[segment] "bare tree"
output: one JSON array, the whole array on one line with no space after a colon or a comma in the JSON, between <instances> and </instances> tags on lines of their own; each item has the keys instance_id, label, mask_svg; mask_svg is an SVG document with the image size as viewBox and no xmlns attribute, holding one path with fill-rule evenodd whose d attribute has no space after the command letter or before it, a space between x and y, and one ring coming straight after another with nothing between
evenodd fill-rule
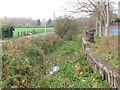
<instances>
[{"instance_id":1,"label":"bare tree","mask_svg":"<svg viewBox=\"0 0 120 90\"><path fill-rule=\"evenodd\" d=\"M84 12L88 14L90 17L91 15L95 17L96 21L96 34L98 37L98 29L99 31L99 35L102 36L103 34L103 27L104 23L102 22L105 22L106 35L109 35L109 31L110 19L110 11L109 0L86 0L86 3L84 0L83 2L79 0L76 0L73 4L69 3L69 5L70 5L75 9L73 10L66 10L71 12L74 13L80 13Z\"/></svg>"}]
</instances>

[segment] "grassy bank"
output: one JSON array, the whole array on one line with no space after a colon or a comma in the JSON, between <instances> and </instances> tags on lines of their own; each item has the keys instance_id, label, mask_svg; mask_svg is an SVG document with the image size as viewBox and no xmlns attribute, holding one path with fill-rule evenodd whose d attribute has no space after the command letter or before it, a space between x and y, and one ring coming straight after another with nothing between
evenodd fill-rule
<instances>
[{"instance_id":1,"label":"grassy bank","mask_svg":"<svg viewBox=\"0 0 120 90\"><path fill-rule=\"evenodd\" d=\"M95 37L95 41L96 43L91 45L92 48L102 56L103 56L104 59L109 62L113 65L115 65L118 69L119 65L119 59L120 57L118 56L118 52L120 48L118 44L119 43L119 39L118 39L120 36L116 35L115 36L113 35L114 36L102 37Z\"/></svg>"},{"instance_id":2,"label":"grassy bank","mask_svg":"<svg viewBox=\"0 0 120 90\"><path fill-rule=\"evenodd\" d=\"M6 42L3 42L2 45L3 52L2 53L2 63L3 67L2 71L3 71L2 78L3 84L2 82L2 87L5 88L11 88L30 87L41 87L39 82L40 82L41 77L43 77L44 70L45 66L43 66L44 61L43 61L46 54L50 53L55 50L58 46L60 41L60 39L57 35L53 34L49 34L51 35L46 35L46 37L44 37L40 36L35 38L31 38L23 37L18 39L14 39L10 41Z\"/></svg>"},{"instance_id":3,"label":"grassy bank","mask_svg":"<svg viewBox=\"0 0 120 90\"><path fill-rule=\"evenodd\" d=\"M90 65L89 65L81 48L81 40L82 38L80 34L71 41L67 41L63 40L56 35L52 34L45 37L29 38L23 38L19 40L16 40L11 43L3 43L3 78L2 76L3 83L3 87L6 88L11 88L9 87L16 88L25 87L30 88L34 87L35 88L82 88L108 88L107 84L102 80L100 75L98 74L100 73L93 73ZM55 73L47 77L45 76L46 70L47 70L53 65L49 64L46 64L46 60L60 67L60 70L55 72ZM68 54L71 53L73 54ZM58 57L60 58L55 58Z\"/></svg>"},{"instance_id":4,"label":"grassy bank","mask_svg":"<svg viewBox=\"0 0 120 90\"><path fill-rule=\"evenodd\" d=\"M57 53L56 51L51 53L47 55L45 60L49 60L53 63L57 65L59 65L60 68L61 69L50 76L46 77L43 77L41 83L42 87L49 88L106 88L108 87L104 81L102 81L101 76L97 73L93 73L91 67L86 60L86 59L82 51L81 46L81 35L78 36L78 37L71 41L67 41L63 44L57 49ZM53 58L57 56L62 56L62 57L55 59ZM76 53L74 54L68 54L72 52Z\"/></svg>"}]
</instances>

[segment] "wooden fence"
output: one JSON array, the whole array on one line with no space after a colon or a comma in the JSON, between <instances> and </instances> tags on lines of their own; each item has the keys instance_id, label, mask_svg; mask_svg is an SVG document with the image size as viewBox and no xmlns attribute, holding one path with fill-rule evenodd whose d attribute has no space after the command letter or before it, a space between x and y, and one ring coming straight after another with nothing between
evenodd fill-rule
<instances>
[{"instance_id":1,"label":"wooden fence","mask_svg":"<svg viewBox=\"0 0 120 90\"><path fill-rule=\"evenodd\" d=\"M89 65L90 63L94 72L99 72L102 77L102 79L106 81L110 86L110 87L114 88L118 88L116 89L120 90L120 69L116 69L116 67L112 65L108 62L103 59L98 53L94 52L91 48L88 48L85 46L89 44L84 40L84 39L83 37L82 44L83 52L84 52L89 63Z\"/></svg>"},{"instance_id":2,"label":"wooden fence","mask_svg":"<svg viewBox=\"0 0 120 90\"><path fill-rule=\"evenodd\" d=\"M25 36L37 33L37 30L33 29L35 30L29 31L18 32L17 37Z\"/></svg>"}]
</instances>

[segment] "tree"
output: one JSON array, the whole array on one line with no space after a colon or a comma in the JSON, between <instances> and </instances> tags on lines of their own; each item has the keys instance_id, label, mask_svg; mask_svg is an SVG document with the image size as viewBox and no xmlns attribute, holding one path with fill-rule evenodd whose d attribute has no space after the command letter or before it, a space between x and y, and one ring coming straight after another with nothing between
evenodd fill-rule
<instances>
[{"instance_id":1,"label":"tree","mask_svg":"<svg viewBox=\"0 0 120 90\"><path fill-rule=\"evenodd\" d=\"M8 24L3 24L0 28L2 29L0 29L2 33L2 38L13 37L13 32L15 29L12 25Z\"/></svg>"},{"instance_id":2,"label":"tree","mask_svg":"<svg viewBox=\"0 0 120 90\"><path fill-rule=\"evenodd\" d=\"M108 34L109 28L110 18L110 14L109 10L110 12L109 0L87 0L82 2L81 0L74 0L76 1L71 4L70 2L69 5L70 5L74 8L73 9L72 11L68 10L67 11L74 13L84 13L82 12L87 13L87 15L91 16L91 15L95 17L96 21L96 35L98 35L98 28L99 30L99 35L102 36L103 32L102 33L103 27L104 22L103 24L104 21L106 25L105 24L107 36Z\"/></svg>"},{"instance_id":3,"label":"tree","mask_svg":"<svg viewBox=\"0 0 120 90\"><path fill-rule=\"evenodd\" d=\"M40 19L38 19L37 22L37 26L41 25Z\"/></svg>"},{"instance_id":4,"label":"tree","mask_svg":"<svg viewBox=\"0 0 120 90\"><path fill-rule=\"evenodd\" d=\"M2 19L2 24L11 24L15 27L33 27L37 26L36 23L37 25L37 20L33 20L32 18L19 18L21 17L14 18L16 17L12 18L4 17L4 18L0 18L0 21Z\"/></svg>"},{"instance_id":5,"label":"tree","mask_svg":"<svg viewBox=\"0 0 120 90\"><path fill-rule=\"evenodd\" d=\"M109 30L110 26L109 28L110 24L110 13L109 4L109 0L106 0L106 19L107 17L105 25L106 29L106 36L110 35L109 34Z\"/></svg>"},{"instance_id":6,"label":"tree","mask_svg":"<svg viewBox=\"0 0 120 90\"><path fill-rule=\"evenodd\" d=\"M48 21L48 24L51 24L52 22L52 20L50 18Z\"/></svg>"}]
</instances>

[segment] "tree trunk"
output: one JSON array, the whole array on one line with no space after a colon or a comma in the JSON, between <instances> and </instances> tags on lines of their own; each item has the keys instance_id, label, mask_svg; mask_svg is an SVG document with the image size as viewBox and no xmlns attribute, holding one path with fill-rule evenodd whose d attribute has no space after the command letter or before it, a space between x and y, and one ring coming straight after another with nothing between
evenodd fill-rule
<instances>
[{"instance_id":1,"label":"tree trunk","mask_svg":"<svg viewBox=\"0 0 120 90\"><path fill-rule=\"evenodd\" d=\"M99 29L100 33L99 31L100 38L103 34L103 24L102 20L103 22L102 15L101 13L100 18L99 24L100 28L99 27L100 31Z\"/></svg>"},{"instance_id":2,"label":"tree trunk","mask_svg":"<svg viewBox=\"0 0 120 90\"><path fill-rule=\"evenodd\" d=\"M107 2L107 18L106 16L107 20L105 27L106 25L106 36L110 35L109 34L109 30L110 26L109 28L110 23L110 19L109 6L109 0L107 0L106 4Z\"/></svg>"},{"instance_id":3,"label":"tree trunk","mask_svg":"<svg viewBox=\"0 0 120 90\"><path fill-rule=\"evenodd\" d=\"M98 18L96 16L96 36L98 36Z\"/></svg>"}]
</instances>

